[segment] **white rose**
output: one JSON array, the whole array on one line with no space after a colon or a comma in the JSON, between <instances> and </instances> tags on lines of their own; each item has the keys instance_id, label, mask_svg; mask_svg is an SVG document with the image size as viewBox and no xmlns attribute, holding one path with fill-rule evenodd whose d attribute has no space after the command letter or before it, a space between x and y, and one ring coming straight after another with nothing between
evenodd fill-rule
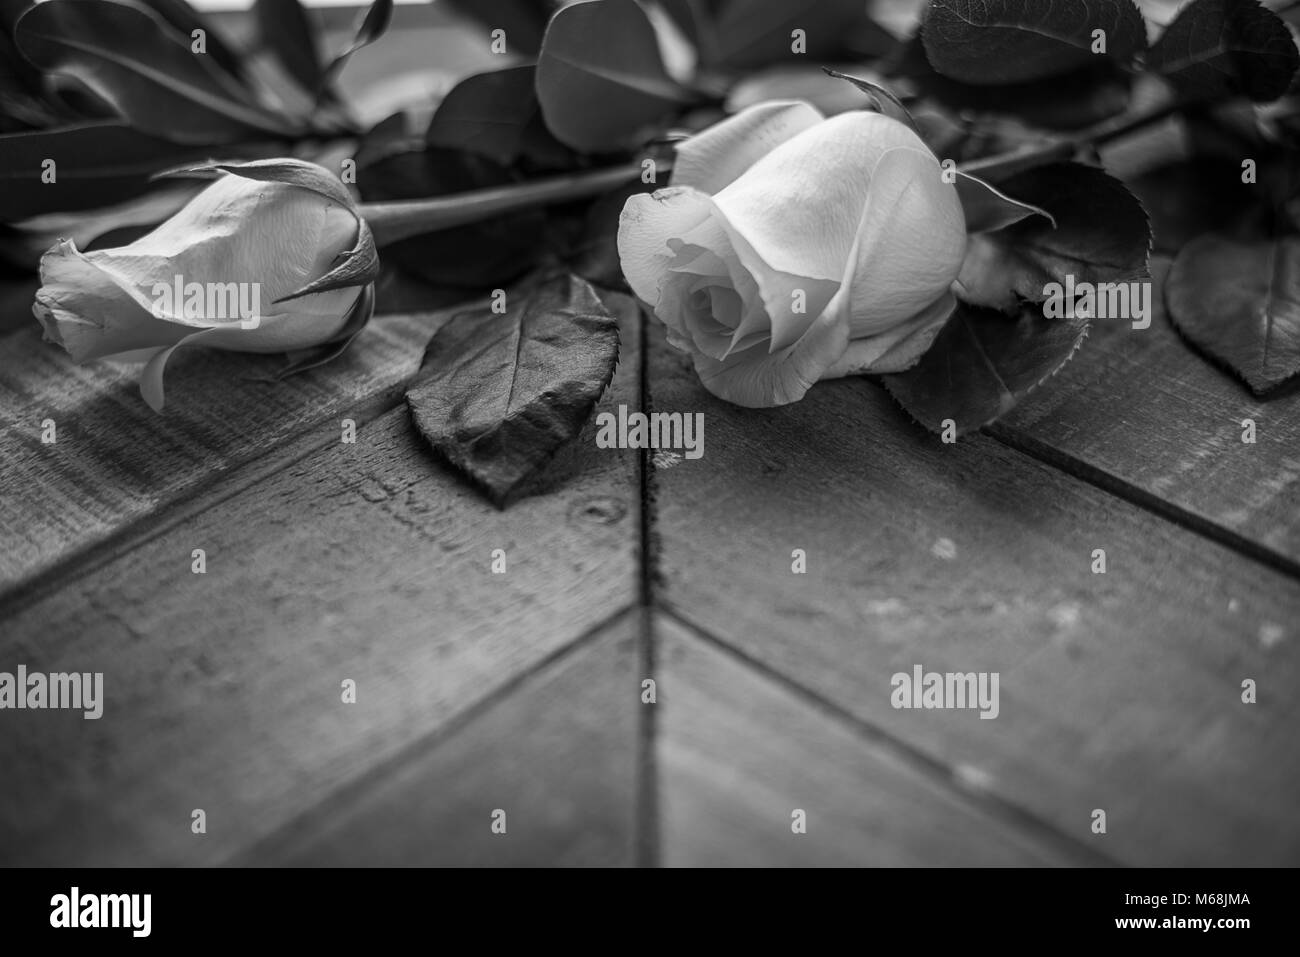
<instances>
[{"instance_id":1,"label":"white rose","mask_svg":"<svg viewBox=\"0 0 1300 957\"><path fill-rule=\"evenodd\" d=\"M953 310L950 287L959 272L966 246L966 221L956 187L945 181L937 158L908 126L876 112L851 112L827 119L805 102L771 102L748 108L680 145L669 188L630 197L622 214L617 243L628 284L666 326L669 343L691 356L703 384L715 395L742 406L765 407L797 401L818 380L851 373L900 371L918 360Z\"/></svg>"},{"instance_id":2,"label":"white rose","mask_svg":"<svg viewBox=\"0 0 1300 957\"><path fill-rule=\"evenodd\" d=\"M296 160L272 160L207 170L220 177L156 229L127 246L82 253L71 240L60 240L41 258L41 284L33 310L48 340L64 347L77 363L106 358L145 361L140 384L143 397L155 410L163 407L162 377L166 361L179 346L192 344L234 351L265 353L305 349L333 340L374 302L370 286L379 265L368 229L342 185L324 169Z\"/></svg>"}]
</instances>

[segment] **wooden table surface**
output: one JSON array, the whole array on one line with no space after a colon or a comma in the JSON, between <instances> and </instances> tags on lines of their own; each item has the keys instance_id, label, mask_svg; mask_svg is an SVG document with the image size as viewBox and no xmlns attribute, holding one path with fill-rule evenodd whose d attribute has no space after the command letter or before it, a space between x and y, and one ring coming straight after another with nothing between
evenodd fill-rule
<instances>
[{"instance_id":1,"label":"wooden table surface","mask_svg":"<svg viewBox=\"0 0 1300 957\"><path fill-rule=\"evenodd\" d=\"M264 380L280 360L189 350L169 365L166 414L151 413L123 365L73 366L13 301L0 328L0 670L104 672L104 718L35 710L0 713L0 863L77 865L350 864L809 864L1294 865L1300 862L1300 680L1300 391L1264 403L1186 349L1160 313L1146 332L1103 322L1075 361L991 432L946 445L908 420L879 386L864 379L823 384L793 407L748 411L715 400L637 310L624 308L621 366L601 406L705 413L705 454L698 460L596 449L591 426L542 493L499 512L434 457L411 424L401 390L446 312L380 315L339 362L276 385ZM1000 673L1000 715L893 709L889 677L919 664L927 670ZM1258 442L1242 444L1242 419L1256 420ZM1258 703L1241 702L1243 680L1257 681ZM807 574L792 574L792 550L806 552ZM505 550L507 573L491 573L493 549ZM57 443L41 443L43 420L57 423ZM1096 548L1106 549L1107 573L1090 570ZM344 419L356 421L356 444L341 442ZM807 813L806 834L791 832L795 808ZM1093 833L1093 810L1106 810L1106 834ZM356 704L342 702L343 680L356 681ZM192 811L202 808L207 833L192 833ZM654 679L656 703L643 704L644 679Z\"/></svg>"}]
</instances>

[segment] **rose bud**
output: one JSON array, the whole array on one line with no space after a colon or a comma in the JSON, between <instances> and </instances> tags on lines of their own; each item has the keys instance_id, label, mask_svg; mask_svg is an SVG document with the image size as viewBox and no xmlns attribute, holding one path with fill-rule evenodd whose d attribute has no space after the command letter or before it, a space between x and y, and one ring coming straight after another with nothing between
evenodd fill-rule
<instances>
[{"instance_id":1,"label":"rose bud","mask_svg":"<svg viewBox=\"0 0 1300 957\"><path fill-rule=\"evenodd\" d=\"M949 289L958 274L966 247L966 224L958 192L930 149L908 125L877 112L855 111L828 119L803 102L770 102L751 107L680 144L669 188L630 197L622 214L617 239L627 282L665 324L669 344L690 355L705 387L717 396L742 406L763 407L795 402L818 380L849 373L899 371L917 361L955 308Z\"/></svg>"},{"instance_id":2,"label":"rose bud","mask_svg":"<svg viewBox=\"0 0 1300 957\"><path fill-rule=\"evenodd\" d=\"M378 260L369 228L342 184L324 168L297 160L280 159L192 168L171 173L217 179L156 229L127 246L82 253L68 240L60 240L41 258L41 284L33 310L44 329L46 339L64 347L76 362L110 358L145 362L140 381L141 394L156 411L163 407L163 370L168 359L181 345L198 345L240 352L267 353L309 350L292 368L305 368L337 355L368 319L373 309Z\"/></svg>"}]
</instances>

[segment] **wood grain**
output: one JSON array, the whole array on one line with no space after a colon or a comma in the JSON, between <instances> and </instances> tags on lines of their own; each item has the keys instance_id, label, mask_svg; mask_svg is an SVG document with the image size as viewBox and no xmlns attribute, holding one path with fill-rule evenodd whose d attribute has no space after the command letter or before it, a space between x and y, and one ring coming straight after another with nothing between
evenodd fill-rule
<instances>
[{"instance_id":1,"label":"wood grain","mask_svg":"<svg viewBox=\"0 0 1300 957\"><path fill-rule=\"evenodd\" d=\"M1093 855L1064 841L1043 840L1017 824L990 813L945 780L937 779L779 684L701 640L662 614L655 621L660 734L657 742L663 863L667 866L1032 866L1099 863ZM796 834L792 828L796 808L806 813L806 833Z\"/></svg>"},{"instance_id":2,"label":"wood grain","mask_svg":"<svg viewBox=\"0 0 1300 957\"><path fill-rule=\"evenodd\" d=\"M655 411L703 411L707 434L704 458L655 470L661 596L691 624L842 711L951 769L952 777L1117 860L1132 864L1294 864L1300 861L1300 826L1293 799L1300 782L1300 707L1293 693L1300 676L1300 583L980 435L948 446L910 422L879 387L862 380L821 384L794 406L754 411L726 405L704 392L685 358L667 349L655 328L650 383ZM972 711L896 710L890 704L891 676L919 665L934 671L999 672L1001 715L983 721ZM1240 685L1246 677L1259 681L1259 704L1242 704ZM1091 812L1107 810L1108 834L1091 834ZM792 550L807 550L807 574L792 574ZM1092 552L1106 549L1107 573L1091 574Z\"/></svg>"},{"instance_id":3,"label":"wood grain","mask_svg":"<svg viewBox=\"0 0 1300 957\"><path fill-rule=\"evenodd\" d=\"M636 765L641 683L635 638L640 616L630 611L544 665L447 734L415 745L263 844L251 849L240 861L289 866L627 866L633 862ZM493 813L504 811L504 834L492 831Z\"/></svg>"},{"instance_id":4,"label":"wood grain","mask_svg":"<svg viewBox=\"0 0 1300 957\"><path fill-rule=\"evenodd\" d=\"M1292 573L1300 569L1300 387L1261 401L1232 373L1211 364L1181 339L1168 320L1162 295L1156 295L1151 327L1141 331L1122 321L1096 320L1081 353L1040 392L1032 395L995 429L995 434L1030 452L1069 467L1078 462L1106 478L1140 491L1278 556ZM1168 271L1168 259L1153 262L1153 292L1161 291ZM1256 443L1242 442L1244 419L1255 421Z\"/></svg>"},{"instance_id":5,"label":"wood grain","mask_svg":"<svg viewBox=\"0 0 1300 957\"><path fill-rule=\"evenodd\" d=\"M333 442L234 497L223 498L0 622L0 670L26 664L31 671L103 671L107 701L103 718L91 722L69 712L6 711L0 765L9 769L0 799L0 855L5 863L85 865L215 863L237 854L473 706L636 600L639 481L634 453L596 449L591 425L539 494L501 513L437 462L400 407L359 430L356 445ZM636 311L624 312L624 358L604 402L637 404ZM207 810L208 834L190 834L191 809ZM343 679L357 681L357 704L341 703ZM191 572L194 548L206 550L206 574ZM506 574L490 572L494 548L506 553Z\"/></svg>"},{"instance_id":6,"label":"wood grain","mask_svg":"<svg viewBox=\"0 0 1300 957\"><path fill-rule=\"evenodd\" d=\"M60 561L113 535L127 524L189 494L213 477L265 455L272 448L325 420L337 424L346 410L381 395L400 402L400 386L418 367L424 344L451 311L375 319L340 360L277 383L268 379L284 362L280 357L244 355L197 349L180 350L167 367L167 409L155 414L139 397L132 365L104 362L79 367L60 349L42 342L35 326L0 339L0 459L6 495L0 501L0 591L11 589L44 573ZM51 419L57 431L54 444L42 443L42 423Z\"/></svg>"}]
</instances>

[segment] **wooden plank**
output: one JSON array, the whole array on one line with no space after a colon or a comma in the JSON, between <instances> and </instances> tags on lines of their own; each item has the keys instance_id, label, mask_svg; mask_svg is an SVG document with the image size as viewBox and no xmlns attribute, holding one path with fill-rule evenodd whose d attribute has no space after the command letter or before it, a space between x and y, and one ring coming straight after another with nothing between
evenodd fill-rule
<instances>
[{"instance_id":1,"label":"wooden plank","mask_svg":"<svg viewBox=\"0 0 1300 957\"><path fill-rule=\"evenodd\" d=\"M952 775L1117 860L1133 864L1294 864L1300 861L1300 822L1293 811L1300 780L1300 706L1292 693L1300 677L1300 584L981 435L947 446L908 420L877 385L862 380L825 383L795 405L763 411L731 407L704 392L685 358L668 350L652 329L651 402L657 411L703 411L707 434L704 457L655 471L659 577L665 600L687 620L838 708L952 769ZM890 677L920 664L926 671L1000 674L1000 715L984 721L971 711L894 710ZM1108 813L1108 834L1091 834L1091 813L1099 807ZM1259 704L1241 703L1241 681L1259 681ZM1096 548L1106 549L1107 573L1090 573ZM807 574L792 573L794 549L807 552Z\"/></svg>"},{"instance_id":2,"label":"wooden plank","mask_svg":"<svg viewBox=\"0 0 1300 957\"><path fill-rule=\"evenodd\" d=\"M663 863L667 866L1033 866L1099 863L1087 849L1030 833L903 757L734 658L703 642L673 620L661 615L655 621L660 732L656 745ZM795 809L804 811L806 832L794 833Z\"/></svg>"},{"instance_id":3,"label":"wooden plank","mask_svg":"<svg viewBox=\"0 0 1300 957\"><path fill-rule=\"evenodd\" d=\"M156 414L139 397L133 367L120 363L73 364L62 350L42 342L35 324L0 340L0 458L5 494L0 501L0 591L11 589L42 574L67 557L107 539L129 523L187 495L217 475L254 460L315 424L332 420L336 432L345 411L379 396L396 405L402 384L418 367L425 342L452 311L433 314L392 316L375 319L343 357L328 365L276 383L268 379L284 363L282 358L193 349L179 351L168 365L167 408ZM55 426L55 443L42 443L43 421Z\"/></svg>"},{"instance_id":4,"label":"wooden plank","mask_svg":"<svg viewBox=\"0 0 1300 957\"><path fill-rule=\"evenodd\" d=\"M77 865L216 863L238 853L450 720L636 600L640 487L635 453L596 449L591 424L544 493L499 512L432 457L402 406L360 430L355 445L332 443L237 496L221 499L50 595L0 620L0 670L104 672L105 714L98 722L64 711L5 711L0 751L6 782L0 805L0 856L4 862ZM636 404L639 390L637 315L624 313L624 355L604 405ZM193 808L208 811L208 834L190 835ZM357 704L341 702L341 681L357 681ZM206 574L192 573L192 549L206 551ZM496 547L506 551L507 573L489 570Z\"/></svg>"},{"instance_id":5,"label":"wooden plank","mask_svg":"<svg viewBox=\"0 0 1300 957\"><path fill-rule=\"evenodd\" d=\"M1155 295L1151 327L1141 331L1122 321L1097 321L1081 353L1039 393L1030 395L994 432L1030 452L1071 467L1076 461L1119 484L1139 490L1229 534L1228 541L1244 540L1280 557L1286 570L1300 571L1300 388L1267 400L1256 399L1242 381L1193 352L1168 321L1163 295ZM1153 292L1162 291L1169 263L1164 258L1153 263ZM1255 444L1242 442L1244 419L1255 421Z\"/></svg>"},{"instance_id":6,"label":"wooden plank","mask_svg":"<svg viewBox=\"0 0 1300 957\"><path fill-rule=\"evenodd\" d=\"M451 732L407 750L389 767L376 771L242 856L237 863L284 866L626 866L633 863L640 694L637 643L639 616L631 610L579 646L559 656ZM494 818L505 831L493 831Z\"/></svg>"}]
</instances>

